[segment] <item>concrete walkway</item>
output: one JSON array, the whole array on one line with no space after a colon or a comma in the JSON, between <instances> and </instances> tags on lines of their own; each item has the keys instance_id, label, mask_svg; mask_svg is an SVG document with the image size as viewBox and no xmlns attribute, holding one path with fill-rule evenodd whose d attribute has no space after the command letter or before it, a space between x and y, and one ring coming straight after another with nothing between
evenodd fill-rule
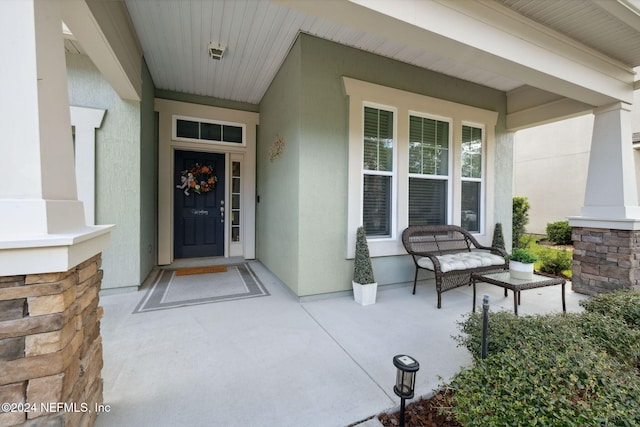
<instances>
[{"instance_id":1,"label":"concrete walkway","mask_svg":"<svg viewBox=\"0 0 640 427\"><path fill-rule=\"evenodd\" d=\"M143 295L143 291L100 297L105 313L102 323L104 354L104 401L111 410L99 415L97 427L149 426L294 427L346 426L399 406L399 400L392 391L396 372L391 360L395 354L408 354L420 362L415 396L428 395L445 379L472 362L466 349L457 347L451 336L458 333L456 322L471 311L472 291L469 286L443 293L443 308L437 310L434 284L422 282L413 296L409 284L379 288L377 305L362 307L346 294L300 300L258 261L250 264L271 295L266 297L131 314ZM523 291L519 315L561 311L560 286ZM481 283L478 288L478 306L484 294L490 294L492 310L513 310L513 296L505 297L501 288ZM567 285L567 311L580 311L578 303L584 296L573 293ZM376 425L378 420L371 420L366 425Z\"/></svg>"}]
</instances>

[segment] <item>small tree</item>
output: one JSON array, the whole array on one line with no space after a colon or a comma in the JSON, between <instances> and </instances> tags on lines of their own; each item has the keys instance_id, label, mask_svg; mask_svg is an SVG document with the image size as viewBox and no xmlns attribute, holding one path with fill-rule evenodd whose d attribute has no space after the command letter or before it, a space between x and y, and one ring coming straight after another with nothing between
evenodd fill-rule
<instances>
[{"instance_id":1,"label":"small tree","mask_svg":"<svg viewBox=\"0 0 640 427\"><path fill-rule=\"evenodd\" d=\"M512 248L518 248L522 246L520 241L525 232L525 227L529 221L528 212L530 205L526 197L518 196L514 196L512 204L512 236L513 240L512 244Z\"/></svg>"},{"instance_id":2,"label":"small tree","mask_svg":"<svg viewBox=\"0 0 640 427\"><path fill-rule=\"evenodd\" d=\"M353 281L360 284L366 284L375 283L369 252L365 229L362 226L357 229L357 234L354 264L354 274Z\"/></svg>"},{"instance_id":3,"label":"small tree","mask_svg":"<svg viewBox=\"0 0 640 427\"><path fill-rule=\"evenodd\" d=\"M499 248L504 249L506 250L502 228L502 224L500 223L496 223L493 234L492 242L491 246Z\"/></svg>"}]
</instances>

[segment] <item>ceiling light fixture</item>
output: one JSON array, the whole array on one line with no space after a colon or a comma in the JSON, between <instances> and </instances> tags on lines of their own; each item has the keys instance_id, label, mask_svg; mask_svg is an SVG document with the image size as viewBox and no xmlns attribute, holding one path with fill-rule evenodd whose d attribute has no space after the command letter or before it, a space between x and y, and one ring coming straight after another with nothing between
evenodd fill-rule
<instances>
[{"instance_id":1,"label":"ceiling light fixture","mask_svg":"<svg viewBox=\"0 0 640 427\"><path fill-rule=\"evenodd\" d=\"M222 45L219 43L210 42L209 47L209 54L211 58L217 60L221 60L226 49L226 46Z\"/></svg>"}]
</instances>

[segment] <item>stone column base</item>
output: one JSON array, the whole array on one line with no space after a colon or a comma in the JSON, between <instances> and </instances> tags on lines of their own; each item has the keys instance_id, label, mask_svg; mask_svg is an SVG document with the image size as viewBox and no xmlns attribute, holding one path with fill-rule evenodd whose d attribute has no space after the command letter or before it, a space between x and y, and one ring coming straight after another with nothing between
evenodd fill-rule
<instances>
[{"instance_id":1,"label":"stone column base","mask_svg":"<svg viewBox=\"0 0 640 427\"><path fill-rule=\"evenodd\" d=\"M574 227L572 235L574 246L572 276L572 286L574 291L590 295L609 292L619 289L640 289L640 230L624 230L578 227Z\"/></svg>"},{"instance_id":2,"label":"stone column base","mask_svg":"<svg viewBox=\"0 0 640 427\"><path fill-rule=\"evenodd\" d=\"M101 374L103 363L100 330L100 320L103 314L102 308L98 306L102 275L100 253L66 272L10 276L0 277L0 403L4 404L0 410L0 426L29 425L92 426L103 398L103 385Z\"/></svg>"}]
</instances>

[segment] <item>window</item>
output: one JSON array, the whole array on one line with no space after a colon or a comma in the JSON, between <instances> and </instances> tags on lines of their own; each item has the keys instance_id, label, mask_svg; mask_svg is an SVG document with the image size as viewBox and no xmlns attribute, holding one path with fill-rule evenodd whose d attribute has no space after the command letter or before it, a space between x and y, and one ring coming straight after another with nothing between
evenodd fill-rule
<instances>
[{"instance_id":1,"label":"window","mask_svg":"<svg viewBox=\"0 0 640 427\"><path fill-rule=\"evenodd\" d=\"M363 215L362 222L368 236L387 237L391 235L391 214L393 171L394 149L394 115L392 111L369 107L364 107L363 152L362 170L363 176L363 200L362 209Z\"/></svg>"},{"instance_id":2,"label":"window","mask_svg":"<svg viewBox=\"0 0 640 427\"><path fill-rule=\"evenodd\" d=\"M495 127L499 113L491 111L343 77L344 86L349 99L348 190L347 258L354 257L356 228L363 224L367 232L370 253L372 257L407 254L401 242L402 231L410 225L458 224L473 232L481 243L489 245L491 236L485 234L485 225L494 223L494 212L486 210L484 199L492 201L495 175L493 163L494 155Z\"/></svg>"},{"instance_id":3,"label":"window","mask_svg":"<svg viewBox=\"0 0 640 427\"><path fill-rule=\"evenodd\" d=\"M483 164L482 160L483 144L482 128L462 125L462 134L461 201L461 226L470 231L475 232L480 232L481 216L482 211L481 207L482 193Z\"/></svg>"},{"instance_id":4,"label":"window","mask_svg":"<svg viewBox=\"0 0 640 427\"><path fill-rule=\"evenodd\" d=\"M244 144L244 125L238 125L219 122L206 121L198 119L175 118L175 138L182 139L219 142L225 143L240 144Z\"/></svg>"},{"instance_id":5,"label":"window","mask_svg":"<svg viewBox=\"0 0 640 427\"><path fill-rule=\"evenodd\" d=\"M240 220L241 206L241 163L237 161L232 161L231 184L231 242L240 242L241 234L241 224Z\"/></svg>"},{"instance_id":6,"label":"window","mask_svg":"<svg viewBox=\"0 0 640 427\"><path fill-rule=\"evenodd\" d=\"M447 223L447 217L449 169L450 136L448 122L411 115L409 119L409 207L409 225L439 225Z\"/></svg>"}]
</instances>

